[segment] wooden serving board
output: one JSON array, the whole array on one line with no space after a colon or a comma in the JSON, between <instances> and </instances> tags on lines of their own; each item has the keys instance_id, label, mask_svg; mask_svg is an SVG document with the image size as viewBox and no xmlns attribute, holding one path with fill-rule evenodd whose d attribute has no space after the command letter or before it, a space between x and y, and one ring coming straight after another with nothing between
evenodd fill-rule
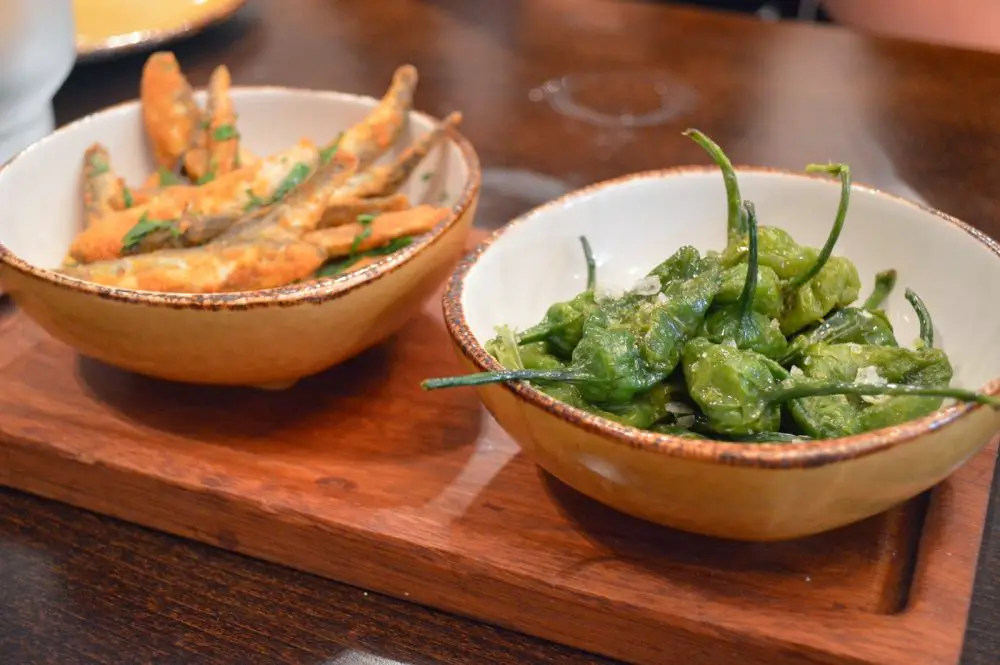
<instances>
[{"instance_id":1,"label":"wooden serving board","mask_svg":"<svg viewBox=\"0 0 1000 665\"><path fill-rule=\"evenodd\" d=\"M995 444L928 495L865 522L824 535L782 544L739 544L674 532L623 516L585 498L536 469L485 411L472 390L422 393L419 380L458 370L436 299L393 340L338 368L280 393L173 385L139 377L82 358L45 334L8 303L0 303L0 483L130 521L623 660L648 665L667 663L769 665L796 663L951 664L959 658L996 456Z\"/></svg>"}]
</instances>

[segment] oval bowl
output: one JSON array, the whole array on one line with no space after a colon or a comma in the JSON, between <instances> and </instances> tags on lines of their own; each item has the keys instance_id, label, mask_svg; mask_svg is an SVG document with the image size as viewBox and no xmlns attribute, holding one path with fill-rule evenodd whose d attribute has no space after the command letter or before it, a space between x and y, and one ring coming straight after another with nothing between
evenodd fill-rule
<instances>
[{"instance_id":1,"label":"oval bowl","mask_svg":"<svg viewBox=\"0 0 1000 665\"><path fill-rule=\"evenodd\" d=\"M473 146L457 131L427 158L402 190L414 204L424 202L452 207L453 215L403 249L353 273L275 289L208 295L160 293L103 287L54 272L82 224L81 167L83 153L94 141L105 144L118 174L137 184L155 169L142 126L139 103L132 101L104 110L67 125L23 151L0 171L0 197L6 204L0 219L0 285L35 323L82 354L131 371L168 380L202 384L283 387L342 362L385 339L403 325L439 287L461 256L478 200L481 169ZM236 87L231 91L244 144L259 156L275 153L306 137L321 145L364 117L379 100L343 93L269 87ZM387 160L438 122L430 116L412 111L408 127Z\"/></svg>"},{"instance_id":2,"label":"oval bowl","mask_svg":"<svg viewBox=\"0 0 1000 665\"><path fill-rule=\"evenodd\" d=\"M579 491L622 512L670 527L713 536L752 541L784 540L826 531L877 514L935 485L987 444L1000 428L1000 414L990 408L960 404L904 425L835 440L767 445L696 441L626 427L558 402L526 383L480 386L481 398L499 423L544 470ZM469 372L501 369L483 346L499 324L523 328L540 320L549 304L570 298L585 289L586 271L577 237L586 235L595 251L599 287L626 288L682 245L692 245L703 251L725 247L725 189L718 169L693 167L642 173L594 185L532 210L495 233L458 265L443 300L446 322L464 366ZM862 186L855 186L845 227L835 252L856 262L867 292L875 272L896 267L900 280L886 306L901 345L918 338L918 324L902 293L907 286L920 294L934 317L936 338L956 366L953 384L1000 394L999 312L994 305L994 288L1000 286L1000 244L954 218ZM841 185L835 181L764 169L744 168L738 170L743 197L755 203L761 223L785 228L802 244L821 246L834 219Z\"/></svg>"}]
</instances>

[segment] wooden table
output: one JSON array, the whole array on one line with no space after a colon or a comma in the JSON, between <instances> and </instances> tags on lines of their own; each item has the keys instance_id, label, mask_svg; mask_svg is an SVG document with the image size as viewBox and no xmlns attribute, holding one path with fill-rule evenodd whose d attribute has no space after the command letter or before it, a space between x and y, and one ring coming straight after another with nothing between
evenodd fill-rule
<instances>
[{"instance_id":1,"label":"wooden table","mask_svg":"<svg viewBox=\"0 0 1000 665\"><path fill-rule=\"evenodd\" d=\"M465 112L464 130L479 149L485 172L478 224L493 228L534 205L578 186L629 172L705 159L679 130L696 125L724 145L736 162L795 168L823 159L851 162L858 180L929 203L1000 237L1000 108L1000 57L859 37L828 28L771 24L653 4L591 0L329 2L325 0L255 1L230 23L175 48L194 84L203 86L213 65L227 63L237 83L300 86L380 94L394 66L409 60L421 69L418 108L440 116L455 108ZM605 663L602 659L6 490L0 490L0 662L7 663L439 663ZM964 663L996 663L1000 649L1000 516L995 483L988 535L983 547ZM75 70L55 102L60 123L135 96L142 56ZM602 118L625 115L625 122L604 124Z\"/></svg>"}]
</instances>

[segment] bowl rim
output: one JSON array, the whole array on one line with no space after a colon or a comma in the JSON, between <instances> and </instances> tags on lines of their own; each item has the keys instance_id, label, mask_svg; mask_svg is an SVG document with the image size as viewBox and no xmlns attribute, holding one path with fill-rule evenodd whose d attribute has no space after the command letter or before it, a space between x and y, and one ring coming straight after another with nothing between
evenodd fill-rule
<instances>
[{"instance_id":1,"label":"bowl rim","mask_svg":"<svg viewBox=\"0 0 1000 665\"><path fill-rule=\"evenodd\" d=\"M978 404L958 403L919 419L896 426L846 437L791 443L760 444L687 439L623 425L556 400L525 382L495 384L535 408L540 409L569 424L618 444L699 462L768 469L812 468L867 456L904 444L928 432L940 429L984 406ZM717 166L688 165L633 173L595 183L573 191L524 213L491 234L461 260L446 285L442 305L447 328L462 355L482 372L504 369L477 340L467 323L462 299L466 279L483 255L506 233L538 217L550 209L564 206L603 190L627 184L633 181L663 179L694 174L719 174ZM922 211L965 232L988 249L1000 260L1000 243L976 228L946 213L863 184L852 183L852 189L867 192ZM737 173L823 181L822 177L773 168L754 166L736 166ZM1000 377L985 384L980 390L994 396L1000 395Z\"/></svg>"},{"instance_id":2,"label":"bowl rim","mask_svg":"<svg viewBox=\"0 0 1000 665\"><path fill-rule=\"evenodd\" d=\"M204 294L159 292L103 286L32 264L17 255L0 241L0 269L7 268L58 287L119 302L183 309L204 310L242 310L278 306L291 306L304 302L318 304L344 296L356 289L374 282L404 266L418 254L441 239L470 209L480 190L482 177L479 157L471 143L457 128L448 127L448 138L457 145L469 172L461 191L447 218L409 245L361 269L333 277L324 277L305 283L250 291ZM377 104L379 100L373 97L337 91L282 86L263 85L259 86L232 86L233 98L248 94L299 95L326 98L332 101L361 103L367 106ZM106 107L70 122L17 153L0 167L0 178L19 159L46 144L59 140L65 134L89 123L101 116L140 108L141 101L136 98ZM412 109L409 114L422 117L433 123L441 123L440 119Z\"/></svg>"}]
</instances>

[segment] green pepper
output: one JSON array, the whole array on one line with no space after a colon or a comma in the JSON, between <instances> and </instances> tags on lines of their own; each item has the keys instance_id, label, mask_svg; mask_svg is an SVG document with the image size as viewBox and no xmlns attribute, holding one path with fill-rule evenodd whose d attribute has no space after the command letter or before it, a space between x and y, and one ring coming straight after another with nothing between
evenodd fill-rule
<instances>
[{"instance_id":1,"label":"green pepper","mask_svg":"<svg viewBox=\"0 0 1000 665\"><path fill-rule=\"evenodd\" d=\"M939 350L931 348L913 350L899 347L874 346L850 343L846 344L819 344L809 348L799 365L805 379L832 382L865 382L877 386L885 383L940 388L949 386L953 371L947 356ZM809 435L818 438L835 438L898 424L930 414L940 408L943 397L907 396L872 399L853 399L841 394L798 400L789 404L789 410L796 423Z\"/></svg>"},{"instance_id":2,"label":"green pepper","mask_svg":"<svg viewBox=\"0 0 1000 665\"><path fill-rule=\"evenodd\" d=\"M784 286L785 306L780 322L782 333L789 335L819 321L835 308L848 306L857 299L860 289L860 278L854 263L843 257L833 257L832 253L843 227L849 205L851 189L851 178L849 166L841 164L826 165L808 165L807 172L826 172L839 177L841 181L841 196L834 224L825 244L809 269L792 277Z\"/></svg>"},{"instance_id":3,"label":"green pepper","mask_svg":"<svg viewBox=\"0 0 1000 665\"><path fill-rule=\"evenodd\" d=\"M712 268L719 261L709 257L702 257L698 250L690 246L683 246L667 259L649 271L648 276L660 278L661 289L675 282L681 282L691 279L701 273ZM742 288L742 281L739 287Z\"/></svg>"},{"instance_id":4,"label":"green pepper","mask_svg":"<svg viewBox=\"0 0 1000 665\"><path fill-rule=\"evenodd\" d=\"M795 337L791 342L786 352L778 361L785 366L797 360L806 349L815 344L856 343L880 346L898 346L892 326L884 311L877 308L886 299L894 286L896 279L896 273L893 269L876 274L874 289L866 300L863 308L848 307L837 310L816 327Z\"/></svg>"},{"instance_id":5,"label":"green pepper","mask_svg":"<svg viewBox=\"0 0 1000 665\"><path fill-rule=\"evenodd\" d=\"M741 195L735 170L730 160L719 146L703 133L696 129L688 129L682 134L691 138L706 151L715 163L719 166L725 185L727 201L727 247L738 245L743 237L747 232L747 220L744 214Z\"/></svg>"},{"instance_id":6,"label":"green pepper","mask_svg":"<svg viewBox=\"0 0 1000 665\"><path fill-rule=\"evenodd\" d=\"M730 341L739 349L749 349L771 358L781 357L789 344L779 329L777 321L755 310L754 299L758 289L758 251L757 218L752 204L748 201L744 203L746 213L749 242L748 260L744 284L741 295L736 303L723 305L710 312L706 318L701 334L710 341L719 344Z\"/></svg>"},{"instance_id":7,"label":"green pepper","mask_svg":"<svg viewBox=\"0 0 1000 665\"><path fill-rule=\"evenodd\" d=\"M781 423L781 404L801 402L819 398L838 397L844 398L893 396L897 399L939 400L949 398L975 402L1000 408L1000 399L970 391L939 385L935 386L889 383L882 385L859 382L842 371L821 379L794 377L778 364L757 353L739 350L729 345L716 345L703 338L691 340L685 347L683 361L684 377L692 400L699 406L710 431L732 437L740 437L778 431ZM905 371L907 363L897 358L889 365L894 371L887 374L913 380L917 374ZM800 422L807 436L821 438L857 433L853 431L824 432L813 431ZM888 412L898 423L917 417L896 409ZM867 431L877 424L870 416L860 420L860 431ZM880 352L898 352L906 349L883 347L866 347ZM831 348L861 345L838 345Z\"/></svg>"},{"instance_id":8,"label":"green pepper","mask_svg":"<svg viewBox=\"0 0 1000 665\"><path fill-rule=\"evenodd\" d=\"M477 384L509 381L510 371L520 371L519 378L525 380L573 382L586 402L606 408L610 405L623 405L669 376L678 365L684 343L699 331L719 284L720 268L717 262L703 262L704 271L687 281L670 283L663 291L651 295L627 294L620 299L603 302L585 317L581 337L565 370L507 370L451 380L451 385L460 385L464 379Z\"/></svg>"},{"instance_id":9,"label":"green pepper","mask_svg":"<svg viewBox=\"0 0 1000 665\"><path fill-rule=\"evenodd\" d=\"M753 298L753 310L771 318L776 318L780 316L783 309L783 302L780 279L773 269L762 265L758 265L756 288ZM732 304L737 302L742 294L748 275L747 263L741 263L723 270L720 289L715 299L715 304Z\"/></svg>"},{"instance_id":10,"label":"green pepper","mask_svg":"<svg viewBox=\"0 0 1000 665\"><path fill-rule=\"evenodd\" d=\"M842 257L833 257L832 253L843 227L850 201L851 179L849 166L841 164L814 165L806 167L807 172L825 172L840 178L842 184L840 201L833 226L823 247L819 250L801 246L784 230L767 226L759 228L759 264L773 270L781 280L784 302L780 323L783 334L790 335L822 319L835 308L848 306L857 299L860 286L860 278L852 262ZM748 249L745 237L730 245L722 255L723 266L730 268L744 262Z\"/></svg>"},{"instance_id":11,"label":"green pepper","mask_svg":"<svg viewBox=\"0 0 1000 665\"><path fill-rule=\"evenodd\" d=\"M542 341L546 343L550 352L564 359L570 358L583 333L583 321L597 306L595 298L596 280L596 264L590 244L582 235L579 239L586 264L587 282L587 289L569 301L561 302L550 306L541 322L523 331L519 337L519 343L526 344Z\"/></svg>"},{"instance_id":12,"label":"green pepper","mask_svg":"<svg viewBox=\"0 0 1000 665\"><path fill-rule=\"evenodd\" d=\"M894 289L897 281L898 274L893 268L876 274L872 291L867 298L862 306L866 310L879 310L884 302L889 296Z\"/></svg>"},{"instance_id":13,"label":"green pepper","mask_svg":"<svg viewBox=\"0 0 1000 665\"><path fill-rule=\"evenodd\" d=\"M933 324L928 310L922 299L911 289L907 288L905 292L905 297L913 308L917 316L919 324L919 338L923 347L928 348L933 348L934 342Z\"/></svg>"}]
</instances>

